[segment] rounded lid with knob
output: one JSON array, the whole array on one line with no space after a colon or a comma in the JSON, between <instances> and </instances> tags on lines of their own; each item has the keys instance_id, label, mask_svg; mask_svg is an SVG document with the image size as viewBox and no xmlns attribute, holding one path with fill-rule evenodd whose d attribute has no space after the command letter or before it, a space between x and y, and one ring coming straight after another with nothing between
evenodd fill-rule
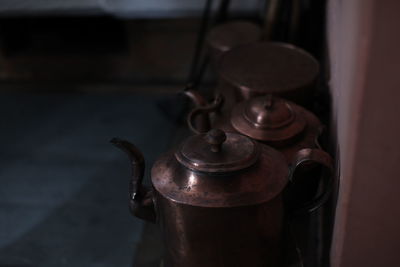
<instances>
[{"instance_id":1,"label":"rounded lid with knob","mask_svg":"<svg viewBox=\"0 0 400 267\"><path fill-rule=\"evenodd\" d=\"M175 153L176 158L181 164L190 169L196 171L218 173L235 171L249 167L256 162L259 152L258 146L250 139L242 135L231 133L226 133L218 129L212 129L207 134L195 135L187 139Z\"/></svg>"},{"instance_id":2,"label":"rounded lid with knob","mask_svg":"<svg viewBox=\"0 0 400 267\"><path fill-rule=\"evenodd\" d=\"M305 119L297 110L295 105L290 102L280 98L269 95L261 97L257 97L247 101L242 102L235 106L232 112L231 121L232 126L239 132L252 138L257 140L271 142L286 142L293 139L302 133L305 128L307 123Z\"/></svg>"},{"instance_id":3,"label":"rounded lid with knob","mask_svg":"<svg viewBox=\"0 0 400 267\"><path fill-rule=\"evenodd\" d=\"M166 198L178 203L206 207L231 207L258 204L272 199L282 192L288 181L288 166L282 153L268 146L262 145L243 135L225 132L218 129L213 129L206 133L194 135L185 140L176 150L165 154L157 160L152 169L152 181L154 189Z\"/></svg>"}]
</instances>

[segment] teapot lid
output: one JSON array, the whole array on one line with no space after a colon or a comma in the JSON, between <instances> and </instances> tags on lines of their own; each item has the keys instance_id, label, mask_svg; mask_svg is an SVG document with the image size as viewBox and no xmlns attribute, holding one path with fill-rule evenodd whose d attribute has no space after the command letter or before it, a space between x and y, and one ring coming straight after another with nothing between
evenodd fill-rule
<instances>
[{"instance_id":1,"label":"teapot lid","mask_svg":"<svg viewBox=\"0 0 400 267\"><path fill-rule=\"evenodd\" d=\"M275 97L268 95L267 96L257 97L241 103L235 106L232 112L231 121L232 126L239 132L252 138L257 140L271 142L279 142L291 140L304 131L306 125L306 121L304 117L297 113L293 106L294 104L281 98Z\"/></svg>"},{"instance_id":2,"label":"teapot lid","mask_svg":"<svg viewBox=\"0 0 400 267\"><path fill-rule=\"evenodd\" d=\"M251 91L261 93L286 93L308 86L314 82L319 72L319 63L312 55L300 48L288 44L276 42L259 42L240 46L225 53L219 65L219 73L224 80L233 86L239 88L245 88Z\"/></svg>"},{"instance_id":3,"label":"teapot lid","mask_svg":"<svg viewBox=\"0 0 400 267\"><path fill-rule=\"evenodd\" d=\"M177 149L164 154L153 165L151 173L153 186L156 191L165 198L174 202L193 206L208 207L233 207L254 205L270 201L282 192L288 181L288 166L283 154L269 146L260 144L248 137L235 133L226 133L218 129L214 129L205 134L201 134L190 137Z\"/></svg>"},{"instance_id":4,"label":"teapot lid","mask_svg":"<svg viewBox=\"0 0 400 267\"><path fill-rule=\"evenodd\" d=\"M259 153L259 149L256 143L246 136L234 133L225 133L224 131L217 129L213 129L204 134L195 135L188 138L175 153L175 157L181 164L190 169L196 171L218 173L225 173L240 170L249 167L257 161Z\"/></svg>"}]
</instances>

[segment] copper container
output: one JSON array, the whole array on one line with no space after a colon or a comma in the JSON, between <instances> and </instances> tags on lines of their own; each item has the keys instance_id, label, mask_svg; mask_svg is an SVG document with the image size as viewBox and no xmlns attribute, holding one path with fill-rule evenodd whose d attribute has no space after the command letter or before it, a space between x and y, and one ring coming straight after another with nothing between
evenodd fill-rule
<instances>
[{"instance_id":1,"label":"copper container","mask_svg":"<svg viewBox=\"0 0 400 267\"><path fill-rule=\"evenodd\" d=\"M144 158L135 146L123 140L113 139L113 143L124 150L129 154L133 172L130 184L130 208L134 215L149 221L158 223L162 230L165 247L164 262L165 267L218 267L222 266L243 267L281 266L282 240L282 230L285 215L290 215L292 211L286 209L283 194L285 188L291 183L292 175L298 166L310 161L319 163L331 169L332 165L331 157L322 151L311 149L299 150L290 168L283 155L275 149L258 143L242 135L214 129L205 134L194 135L185 140L177 149L166 153L157 160L151 171L152 189L143 188ZM297 210L310 211L322 206L331 191L327 189L323 195L310 202L297 206Z\"/></svg>"},{"instance_id":2,"label":"copper container","mask_svg":"<svg viewBox=\"0 0 400 267\"><path fill-rule=\"evenodd\" d=\"M209 130L211 126L217 128L230 132L236 132L247 136L277 149L283 153L289 163L293 160L298 150L304 148L319 148L318 138L322 131L323 126L317 117L312 113L306 109L292 102L279 97L275 97L271 95L256 97L249 100L243 101L233 106L231 113L227 116L223 116L217 113L222 105L223 100L219 94L212 103L208 105L203 105L192 110L188 116L188 125L192 132L197 133L205 132ZM192 122L199 116L205 122L201 127L197 128ZM212 111L218 115L214 119L210 118Z\"/></svg>"},{"instance_id":3,"label":"copper container","mask_svg":"<svg viewBox=\"0 0 400 267\"><path fill-rule=\"evenodd\" d=\"M210 127L219 128L229 132L236 132L247 136L262 143L273 147L283 153L289 165L294 160L299 150L305 148L320 148L318 139L323 130L323 126L317 117L312 113L306 109L290 101L270 95L258 97L236 104L228 116L217 113L223 102L219 94L212 104L199 107L194 109L188 116L188 126L193 132L198 133L207 131ZM292 196L294 200L301 201L306 201L319 192L321 171L318 166L308 163L301 167L296 173L296 182L292 188ZM192 121L198 116L196 120L203 127L196 128ZM213 114L215 118L210 118ZM198 118L202 119L201 123Z\"/></svg>"},{"instance_id":4,"label":"copper container","mask_svg":"<svg viewBox=\"0 0 400 267\"><path fill-rule=\"evenodd\" d=\"M289 44L273 42L262 42L241 46L233 49L225 53L221 60L219 65L220 87L234 92L234 102L238 102L249 99L256 96L271 94L283 97L303 105L308 105L313 101L315 82L319 72L319 63L307 52L302 49Z\"/></svg>"},{"instance_id":5,"label":"copper container","mask_svg":"<svg viewBox=\"0 0 400 267\"><path fill-rule=\"evenodd\" d=\"M256 42L261 40L262 34L261 28L257 25L253 23L246 21L232 21L221 24L212 28L207 35L206 40L207 47L212 60L215 67L223 54L231 49L239 46Z\"/></svg>"}]
</instances>

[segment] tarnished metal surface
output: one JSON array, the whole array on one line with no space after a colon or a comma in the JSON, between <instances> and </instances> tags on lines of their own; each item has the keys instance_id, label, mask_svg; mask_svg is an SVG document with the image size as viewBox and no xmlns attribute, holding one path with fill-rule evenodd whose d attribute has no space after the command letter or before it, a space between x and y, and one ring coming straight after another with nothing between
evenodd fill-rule
<instances>
[{"instance_id":1,"label":"tarnished metal surface","mask_svg":"<svg viewBox=\"0 0 400 267\"><path fill-rule=\"evenodd\" d=\"M235 106L232 112L230 121L232 125L237 131L246 135L256 140L264 141L270 143L272 146L277 147L286 145L301 134L306 126L306 119L296 110L294 105L284 99L276 98L271 95L266 95L268 96L255 98L239 104Z\"/></svg>"},{"instance_id":2,"label":"tarnished metal surface","mask_svg":"<svg viewBox=\"0 0 400 267\"><path fill-rule=\"evenodd\" d=\"M313 93L313 86L319 72L319 64L309 53L295 46L283 43L269 42L263 42L240 46L225 53L219 65L219 72L220 78L226 86L237 92L236 96L238 101L261 95L273 94L285 97L298 103L304 103L312 99Z\"/></svg>"},{"instance_id":3,"label":"tarnished metal surface","mask_svg":"<svg viewBox=\"0 0 400 267\"><path fill-rule=\"evenodd\" d=\"M159 196L157 204L161 212L160 222L164 227L164 240L165 248L164 267L219 267L223 266L244 267L281 266L283 216L282 196L280 195L271 201L256 205L226 208L208 208L185 205L173 202Z\"/></svg>"},{"instance_id":4,"label":"tarnished metal surface","mask_svg":"<svg viewBox=\"0 0 400 267\"><path fill-rule=\"evenodd\" d=\"M116 138L111 139L111 143L125 152L126 152L129 157L132 169L132 174L131 179L129 183L129 207L133 215L139 218L152 222L156 222L156 217L153 200L153 191L150 189L145 187L142 185L145 167L145 163L144 158L142 154L139 149L132 144L126 141Z\"/></svg>"},{"instance_id":5,"label":"tarnished metal surface","mask_svg":"<svg viewBox=\"0 0 400 267\"><path fill-rule=\"evenodd\" d=\"M221 118L224 114L222 110L224 105L224 100L218 92L211 104L198 105L197 101L192 100L196 107L192 110L187 118L188 122L187 121L188 126L193 133L202 133L206 132L211 129L210 116L214 116Z\"/></svg>"},{"instance_id":6,"label":"tarnished metal surface","mask_svg":"<svg viewBox=\"0 0 400 267\"><path fill-rule=\"evenodd\" d=\"M321 196L308 203L295 203L291 206L284 202L283 193L289 181L293 181L294 172L306 162L315 162L332 169L332 163L329 156L323 151L312 149L304 149L297 152L289 168L283 154L271 147L254 142L244 136L233 133L226 134L220 130L213 130L205 134L197 135L191 138L176 151L171 151L165 154L156 161L151 172L153 191L144 190L140 184L144 168L141 153L131 144L125 141L118 140L117 144L130 154L133 170L132 183L136 185L131 196L133 204L141 218L150 220L154 218L143 216L152 207L157 223L161 226L165 246L164 263L165 267L235 266L242 267L281 266L282 243L284 238L282 231L285 224L284 217L299 212L308 212L319 208L326 200L331 191L326 188ZM144 203L149 199L136 195L142 191L151 197L151 203ZM187 162L182 162L182 154L186 155ZM233 169L233 162L239 162ZM258 149L260 154L254 154ZM330 189L332 180L329 180Z\"/></svg>"},{"instance_id":7,"label":"tarnished metal surface","mask_svg":"<svg viewBox=\"0 0 400 267\"><path fill-rule=\"evenodd\" d=\"M224 133L223 131L217 129L213 129L206 134L202 134L189 137L180 147L175 153L176 159L184 166L194 171L201 171L211 173L225 173L242 169L247 168L254 164L258 160L259 152L259 146L250 139L244 136L237 134Z\"/></svg>"},{"instance_id":8,"label":"tarnished metal surface","mask_svg":"<svg viewBox=\"0 0 400 267\"><path fill-rule=\"evenodd\" d=\"M189 99L193 103L195 107L204 107L208 105L207 101L203 96L203 95L193 88L191 84L188 84L185 89L181 94L182 94ZM196 116L196 120L194 123L195 127L201 131L204 132L211 128L209 119L207 114L200 114L200 116Z\"/></svg>"},{"instance_id":9,"label":"tarnished metal surface","mask_svg":"<svg viewBox=\"0 0 400 267\"><path fill-rule=\"evenodd\" d=\"M230 119L230 125L231 129L261 142L269 145L281 151L286 157L289 162L292 161L297 151L303 148L318 148L317 138L318 138L322 129L322 125L316 116L304 108L292 102L276 97L268 97L259 97L237 104L233 109ZM263 105L268 98L271 103L270 107Z\"/></svg>"},{"instance_id":10,"label":"tarnished metal surface","mask_svg":"<svg viewBox=\"0 0 400 267\"><path fill-rule=\"evenodd\" d=\"M222 129L228 132L236 132L252 138L262 143L273 147L283 153L289 165L294 161L299 150L307 148L319 148L318 140L323 128L321 123L316 116L304 108L292 102L279 98L268 95L253 98L249 100L236 104L229 116L218 116L212 119L210 114L209 119L213 123L207 122L214 127ZM296 179L291 188L290 198L294 201L302 202L312 200L319 187L321 176L319 164L306 163L296 171ZM207 110L200 107L192 111L188 117L189 128L193 129L192 121L197 112L202 113L204 120Z\"/></svg>"},{"instance_id":11,"label":"tarnished metal surface","mask_svg":"<svg viewBox=\"0 0 400 267\"><path fill-rule=\"evenodd\" d=\"M323 128L322 124L316 116L306 109L290 101L285 100L281 98L268 95L254 98L239 103L234 106L231 113L226 116L218 116L212 119L209 113L209 120L212 127L221 129L228 132L236 132L247 136L277 149L285 155L286 159L290 162L294 159L294 155L302 148L319 148L317 140ZM197 113L201 113L204 116L209 110L200 107L192 111L188 116L188 120L189 128L196 132L201 132L192 122ZM201 130L208 130L205 126Z\"/></svg>"},{"instance_id":12,"label":"tarnished metal surface","mask_svg":"<svg viewBox=\"0 0 400 267\"><path fill-rule=\"evenodd\" d=\"M223 173L212 173L193 171L180 164L173 153L168 153L158 160L152 168L152 182L155 190L165 197L179 203L195 206L199 206L212 208L242 206L259 204L270 200L280 194L288 181L288 167L282 154L271 148L261 145L262 149L257 162L248 168L238 171Z\"/></svg>"}]
</instances>

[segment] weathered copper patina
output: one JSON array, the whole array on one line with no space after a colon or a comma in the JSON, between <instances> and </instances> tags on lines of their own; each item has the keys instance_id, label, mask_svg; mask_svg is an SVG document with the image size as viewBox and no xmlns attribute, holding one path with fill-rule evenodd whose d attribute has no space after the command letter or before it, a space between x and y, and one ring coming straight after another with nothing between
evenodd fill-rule
<instances>
[{"instance_id":1,"label":"weathered copper patina","mask_svg":"<svg viewBox=\"0 0 400 267\"><path fill-rule=\"evenodd\" d=\"M221 130L213 129L207 133L191 136L175 150L168 152L159 158L154 165L151 172L152 189L145 189L142 184L144 169L143 156L135 146L123 140L113 139L112 143L126 151L130 157L133 173L130 184L130 210L137 216L159 224L162 229L165 246L164 263L165 267L204 267L237 266L241 267L280 266L282 249L282 231L285 214L290 215L294 210L288 211L282 192L292 181L292 176L297 168L307 162L316 162L332 169L332 159L324 152L314 149L299 150L290 168L280 152L268 146L260 144L245 136L234 133L226 133ZM312 211L323 205L331 191L326 189L323 194L309 203L301 203L296 207L296 211Z\"/></svg>"},{"instance_id":2,"label":"weathered copper patina","mask_svg":"<svg viewBox=\"0 0 400 267\"><path fill-rule=\"evenodd\" d=\"M197 116L201 116L206 123L215 128L219 128L229 132L236 132L247 136L264 144L270 145L283 153L290 163L293 159L299 149L306 148L319 148L318 138L322 131L323 127L318 118L312 113L306 109L288 100L270 95L256 97L249 100L240 102L234 106L229 116L225 117L220 116L216 118L211 118L211 113L216 112L221 106L222 100L219 94L212 104L193 109L188 116L188 125L191 130L196 133L206 132L210 129L204 124L200 131L192 122Z\"/></svg>"},{"instance_id":3,"label":"weathered copper patina","mask_svg":"<svg viewBox=\"0 0 400 267\"><path fill-rule=\"evenodd\" d=\"M225 53L218 66L220 81L220 87L235 92L235 98L236 102L249 99L252 97L261 95L272 94L286 98L300 104L309 104L313 99L313 95L314 85L319 72L319 64L315 58L307 52L302 49L286 43L270 42L260 42L246 45L235 48Z\"/></svg>"}]
</instances>

